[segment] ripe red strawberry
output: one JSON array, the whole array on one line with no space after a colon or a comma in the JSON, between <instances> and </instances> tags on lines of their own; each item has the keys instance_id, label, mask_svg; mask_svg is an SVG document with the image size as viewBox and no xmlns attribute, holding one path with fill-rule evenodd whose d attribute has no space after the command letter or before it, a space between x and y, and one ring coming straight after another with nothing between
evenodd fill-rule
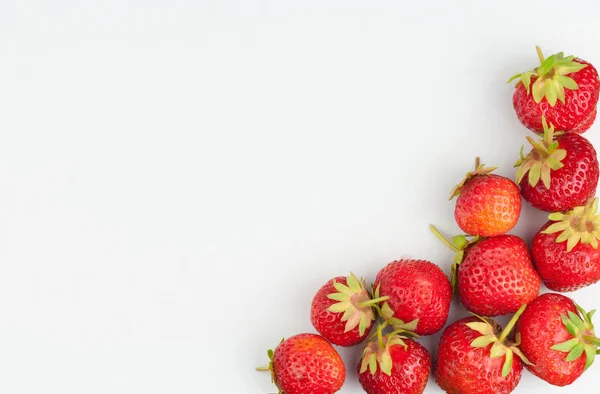
<instances>
[{"instance_id":1,"label":"ripe red strawberry","mask_svg":"<svg viewBox=\"0 0 600 394\"><path fill-rule=\"evenodd\" d=\"M485 168L477 158L475 171L467 173L465 179L453 189L450 199L458 195L454 213L455 219L459 227L467 234L489 237L504 234L512 229L517 223L521 212L522 200L518 186L511 179L490 173L496 168Z\"/></svg>"},{"instance_id":2,"label":"ripe red strawberry","mask_svg":"<svg viewBox=\"0 0 600 394\"><path fill-rule=\"evenodd\" d=\"M511 341L508 336L518 317L525 307L518 312L504 330L500 333L501 327L493 320L488 318L470 317L461 319L448 326L442 334L438 348L434 377L439 386L449 394L478 394L482 393L499 394L506 394L512 392L518 384L522 376L523 363L530 363L519 349L519 340L518 335L515 341Z\"/></svg>"},{"instance_id":3,"label":"ripe red strawberry","mask_svg":"<svg viewBox=\"0 0 600 394\"><path fill-rule=\"evenodd\" d=\"M514 165L518 168L516 175L517 181L520 185L523 197L534 207L541 210L551 212L565 211L585 203L595 194L599 176L599 165L596 151L592 144L582 136L571 133L565 133L555 136L553 125L548 126L543 118L544 138L537 143L529 137L527 138L533 148L526 157L521 149L521 159Z\"/></svg>"},{"instance_id":4,"label":"ripe red strawberry","mask_svg":"<svg viewBox=\"0 0 600 394\"><path fill-rule=\"evenodd\" d=\"M373 306L387 298L373 300L366 287L365 281L351 274L347 277L337 277L328 281L325 285L323 285L313 298L311 310L311 321L316 330L331 343L341 346L353 346L364 341L371 331L376 316Z\"/></svg>"},{"instance_id":5,"label":"ripe red strawberry","mask_svg":"<svg viewBox=\"0 0 600 394\"><path fill-rule=\"evenodd\" d=\"M559 129L567 132L582 133L589 129L596 116L596 108L599 96L600 84L597 71L593 65L581 59L571 56L565 57L562 52L544 58L541 49L537 47L538 56L540 60L540 65L531 71L518 74L512 77L509 82L519 78L513 97L513 105L518 118L525 127L537 133L544 132L541 120L543 115Z\"/></svg>"},{"instance_id":6,"label":"ripe red strawberry","mask_svg":"<svg viewBox=\"0 0 600 394\"><path fill-rule=\"evenodd\" d=\"M367 344L357 368L359 382L367 394L420 394L424 392L430 374L431 362L429 353L421 344L401 334L382 335L379 329L378 336Z\"/></svg>"},{"instance_id":7,"label":"ripe red strawberry","mask_svg":"<svg viewBox=\"0 0 600 394\"><path fill-rule=\"evenodd\" d=\"M598 198L593 198L584 206L577 207L565 214L555 213L549 215L549 220L536 234L533 241L532 250L533 260L537 270L548 289L560 292L568 292L592 285L600 281L600 250L598 246L600 235L600 216L597 212L598 206Z\"/></svg>"},{"instance_id":8,"label":"ripe red strawberry","mask_svg":"<svg viewBox=\"0 0 600 394\"><path fill-rule=\"evenodd\" d=\"M382 296L390 298L381 306L381 313L383 318L396 327L400 326L405 322L419 321L414 332L420 335L431 335L440 330L446 324L452 296L450 282L441 269L430 261L406 259L391 262L379 271L374 282L375 298Z\"/></svg>"},{"instance_id":9,"label":"ripe red strawberry","mask_svg":"<svg viewBox=\"0 0 600 394\"><path fill-rule=\"evenodd\" d=\"M296 335L284 340L276 347L275 351L269 350L268 355L270 360L269 367L258 370L271 370L272 380L279 390L279 394L304 394L308 393L319 394L333 394L340 390L345 380L346 370L341 357L329 342L319 335L306 333Z\"/></svg>"},{"instance_id":10,"label":"ripe red strawberry","mask_svg":"<svg viewBox=\"0 0 600 394\"><path fill-rule=\"evenodd\" d=\"M520 318L517 324L516 331L521 337L521 343L520 348L523 353L533 364L527 366L530 372L549 383L558 386L564 386L572 384L594 361L600 339L596 338L591 320L594 311L586 313L569 298L555 293L547 293L540 296L528 306L525 312Z\"/></svg>"},{"instance_id":11,"label":"ripe red strawberry","mask_svg":"<svg viewBox=\"0 0 600 394\"><path fill-rule=\"evenodd\" d=\"M530 303L539 295L541 280L533 265L526 243L520 238L514 235L504 235L481 239L476 237L469 241L465 236L457 236L453 238L451 243L444 238L435 227L430 226L435 235L456 253L452 269L452 285L466 309L475 314L492 317L516 312L521 305Z\"/></svg>"}]
</instances>

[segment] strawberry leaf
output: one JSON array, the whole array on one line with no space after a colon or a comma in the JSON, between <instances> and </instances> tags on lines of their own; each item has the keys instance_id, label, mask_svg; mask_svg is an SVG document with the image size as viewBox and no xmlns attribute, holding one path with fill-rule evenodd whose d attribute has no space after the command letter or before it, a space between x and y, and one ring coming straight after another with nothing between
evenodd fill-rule
<instances>
[{"instance_id":1,"label":"strawberry leaf","mask_svg":"<svg viewBox=\"0 0 600 394\"><path fill-rule=\"evenodd\" d=\"M543 61L540 65L537 70L537 74L541 76L543 76L549 72L552 68L554 65L556 61L556 55L551 55Z\"/></svg>"},{"instance_id":2,"label":"strawberry leaf","mask_svg":"<svg viewBox=\"0 0 600 394\"><path fill-rule=\"evenodd\" d=\"M527 358L521 351L518 347L514 346L510 348L513 352L515 354L520 358L523 362L524 363L528 365L533 366L534 364L530 362Z\"/></svg>"},{"instance_id":3,"label":"strawberry leaf","mask_svg":"<svg viewBox=\"0 0 600 394\"><path fill-rule=\"evenodd\" d=\"M586 347L585 345L586 361L584 371L588 369L593 363L595 359L596 351L596 346L592 345L587 345Z\"/></svg>"},{"instance_id":4,"label":"strawberry leaf","mask_svg":"<svg viewBox=\"0 0 600 394\"><path fill-rule=\"evenodd\" d=\"M555 345L551 347L551 349L566 353L570 352L573 348L579 344L580 342L578 338L573 338L569 340Z\"/></svg>"},{"instance_id":5,"label":"strawberry leaf","mask_svg":"<svg viewBox=\"0 0 600 394\"><path fill-rule=\"evenodd\" d=\"M574 323L565 315L561 315L561 319L567 330L571 335L576 336L577 336L578 332L579 331Z\"/></svg>"},{"instance_id":6,"label":"strawberry leaf","mask_svg":"<svg viewBox=\"0 0 600 394\"><path fill-rule=\"evenodd\" d=\"M393 363L390 353L386 350L381 353L379 361L380 369L381 367L382 372L389 376L391 376L391 374Z\"/></svg>"},{"instance_id":7,"label":"strawberry leaf","mask_svg":"<svg viewBox=\"0 0 600 394\"><path fill-rule=\"evenodd\" d=\"M492 334L493 335L483 335L475 339L471 342L470 346L478 348L484 348L496 341L497 341L497 337L496 336Z\"/></svg>"},{"instance_id":8,"label":"strawberry leaf","mask_svg":"<svg viewBox=\"0 0 600 394\"><path fill-rule=\"evenodd\" d=\"M575 80L569 77L562 75L560 75L556 77L558 82L567 89L572 90L576 90L578 89L578 85Z\"/></svg>"},{"instance_id":9,"label":"strawberry leaf","mask_svg":"<svg viewBox=\"0 0 600 394\"><path fill-rule=\"evenodd\" d=\"M496 341L492 346L490 350L490 357L493 358L499 358L510 352L502 342L498 341Z\"/></svg>"},{"instance_id":10,"label":"strawberry leaf","mask_svg":"<svg viewBox=\"0 0 600 394\"><path fill-rule=\"evenodd\" d=\"M512 368L513 360L513 354L511 350L510 349L506 351L506 356L505 361L503 365L502 372L502 376L505 377L509 374Z\"/></svg>"},{"instance_id":11,"label":"strawberry leaf","mask_svg":"<svg viewBox=\"0 0 600 394\"><path fill-rule=\"evenodd\" d=\"M577 359L583 354L584 350L584 345L581 343L579 343L571 350L567 356L566 361L573 361Z\"/></svg>"}]
</instances>

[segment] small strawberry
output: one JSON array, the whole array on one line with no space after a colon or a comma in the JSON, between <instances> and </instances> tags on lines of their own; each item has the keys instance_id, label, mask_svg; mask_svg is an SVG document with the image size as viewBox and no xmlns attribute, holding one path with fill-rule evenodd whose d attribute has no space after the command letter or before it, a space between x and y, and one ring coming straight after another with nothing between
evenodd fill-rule
<instances>
[{"instance_id":1,"label":"small strawberry","mask_svg":"<svg viewBox=\"0 0 600 394\"><path fill-rule=\"evenodd\" d=\"M368 342L357 368L359 382L367 394L420 394L424 392L430 374L431 364L430 356L426 348L411 338L403 330L386 335L382 335L381 325L377 331L377 337Z\"/></svg>"},{"instance_id":2,"label":"small strawberry","mask_svg":"<svg viewBox=\"0 0 600 394\"><path fill-rule=\"evenodd\" d=\"M346 370L341 357L329 342L320 335L304 333L296 335L284 340L276 347L275 351L269 349L268 354L270 360L269 367L257 369L263 371L271 371L272 380L279 390L279 394L304 394L308 393L319 394L333 394L340 390L345 380Z\"/></svg>"},{"instance_id":3,"label":"small strawberry","mask_svg":"<svg viewBox=\"0 0 600 394\"><path fill-rule=\"evenodd\" d=\"M594 329L591 319L594 311L587 313L571 299L562 295L554 293L547 293L540 296L528 306L526 311L520 318L517 324L516 331L521 337L520 349L533 365L527 365L528 370L538 377L555 386L564 386L572 384L593 363L600 340L595 336Z\"/></svg>"},{"instance_id":4,"label":"small strawberry","mask_svg":"<svg viewBox=\"0 0 600 394\"><path fill-rule=\"evenodd\" d=\"M530 303L539 295L541 280L533 265L526 243L520 238L514 235L504 235L480 239L476 237L469 241L464 235L453 237L452 242L447 241L435 227L430 226L431 230L441 241L455 252L452 268L451 281L453 289L458 292L459 298L466 309L473 313L490 317L498 316L516 312L521 305Z\"/></svg>"},{"instance_id":5,"label":"small strawberry","mask_svg":"<svg viewBox=\"0 0 600 394\"><path fill-rule=\"evenodd\" d=\"M452 295L450 282L443 272L437 265L425 260L405 259L391 262L379 271L374 282L375 298L382 296L390 298L381 306L381 316L394 326L400 325L404 322L419 320L414 332L420 335L430 335L435 333L443 327L447 321Z\"/></svg>"},{"instance_id":6,"label":"small strawberry","mask_svg":"<svg viewBox=\"0 0 600 394\"><path fill-rule=\"evenodd\" d=\"M387 297L373 300L366 287L365 281L352 274L347 277L337 277L328 281L316 294L313 299L311 309L311 321L316 330L331 343L340 346L353 346L364 341L369 334L376 319L376 315L373 306L387 299Z\"/></svg>"},{"instance_id":7,"label":"small strawberry","mask_svg":"<svg viewBox=\"0 0 600 394\"><path fill-rule=\"evenodd\" d=\"M520 158L514 166L519 168L516 173L516 180L520 185L522 197L536 208L540 210L551 212L565 211L583 204L595 194L599 176L599 165L596 151L592 144L582 136L571 133L562 133L555 136L554 126L549 126L543 118L544 137L538 142L527 136L528 142L534 147L525 157L522 148Z\"/></svg>"},{"instance_id":8,"label":"small strawberry","mask_svg":"<svg viewBox=\"0 0 600 394\"><path fill-rule=\"evenodd\" d=\"M458 320L447 327L442 334L438 348L434 377L439 386L449 394L477 394L481 393L498 394L506 394L511 392L517 387L522 375L523 363L530 363L519 349L519 337L514 341L508 340L508 335L526 306L522 306L502 332L500 326L492 319L481 317L469 317Z\"/></svg>"},{"instance_id":9,"label":"small strawberry","mask_svg":"<svg viewBox=\"0 0 600 394\"><path fill-rule=\"evenodd\" d=\"M600 281L600 251L598 245L600 238L600 214L597 214L598 204L598 198L593 198L584 206L577 207L566 213L554 213L549 215L549 220L536 234L533 241L532 250L533 260L537 270L548 289L559 292L568 292L592 285Z\"/></svg>"},{"instance_id":10,"label":"small strawberry","mask_svg":"<svg viewBox=\"0 0 600 394\"><path fill-rule=\"evenodd\" d=\"M522 200L518 186L511 179L490 173L496 168L487 168L480 164L477 158L475 171L467 173L465 178L453 189L450 199L458 196L455 207L454 216L459 227L468 234L482 236L494 236L504 234L512 229L517 223L521 212Z\"/></svg>"},{"instance_id":11,"label":"small strawberry","mask_svg":"<svg viewBox=\"0 0 600 394\"><path fill-rule=\"evenodd\" d=\"M540 62L539 66L531 71L518 74L512 77L509 82L518 79L513 97L513 105L519 120L527 128L537 133L543 133L541 119L543 115L558 128L567 132L582 133L589 129L596 116L596 108L599 96L600 84L597 71L593 65L581 59L570 56L565 57L562 52L544 58L541 49L536 47Z\"/></svg>"}]
</instances>

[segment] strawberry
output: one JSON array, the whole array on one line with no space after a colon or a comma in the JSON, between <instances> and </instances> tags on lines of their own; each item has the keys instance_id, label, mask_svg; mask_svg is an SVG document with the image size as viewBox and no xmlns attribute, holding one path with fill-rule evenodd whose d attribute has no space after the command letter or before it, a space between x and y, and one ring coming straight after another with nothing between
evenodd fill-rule
<instances>
[{"instance_id":1,"label":"strawberry","mask_svg":"<svg viewBox=\"0 0 600 394\"><path fill-rule=\"evenodd\" d=\"M403 333L396 332L384 336L379 325L376 338L368 342L357 368L359 382L367 394L420 394L424 392L430 374L431 364L430 356L426 348Z\"/></svg>"},{"instance_id":2,"label":"strawberry","mask_svg":"<svg viewBox=\"0 0 600 394\"><path fill-rule=\"evenodd\" d=\"M512 392L516 387L521 379L523 363L530 363L519 349L519 341L518 334L514 342L507 337L525 306L523 306L513 317L505 329L500 333L501 328L493 319L481 317L469 317L458 320L447 327L442 334L437 351L437 356L434 375L436 381L443 390L450 394L469 394L474 393L504 394Z\"/></svg>"},{"instance_id":3,"label":"strawberry","mask_svg":"<svg viewBox=\"0 0 600 394\"><path fill-rule=\"evenodd\" d=\"M526 311L520 318L517 324L516 331L521 337L520 349L533 365L527 365L528 370L538 377L555 386L564 386L572 384L593 363L600 340L594 333L594 328L591 320L594 311L587 313L570 298L556 293L547 293L540 296L528 306Z\"/></svg>"},{"instance_id":4,"label":"strawberry","mask_svg":"<svg viewBox=\"0 0 600 394\"><path fill-rule=\"evenodd\" d=\"M541 49L536 47L541 65L531 71L515 75L508 82L518 79L513 96L513 106L520 121L527 128L537 133L542 133L544 129L540 119L544 116L559 129L569 132L582 133L589 129L596 116L596 108L599 96L600 82L597 71L593 65L581 59L570 56L565 57L562 52L544 58Z\"/></svg>"},{"instance_id":5,"label":"strawberry","mask_svg":"<svg viewBox=\"0 0 600 394\"><path fill-rule=\"evenodd\" d=\"M600 216L597 212L598 206L598 198L593 198L584 206L577 207L566 213L554 213L549 215L549 221L535 234L532 247L532 253L534 264L542 279L548 289L559 292L568 292L592 285L600 281L600 249L598 249L598 242L600 238Z\"/></svg>"},{"instance_id":6,"label":"strawberry","mask_svg":"<svg viewBox=\"0 0 600 394\"><path fill-rule=\"evenodd\" d=\"M304 394L308 393L319 394L333 394L340 390L345 380L346 370L341 357L329 342L320 335L306 333L296 335L284 340L273 350L268 351L270 362L268 367L257 369L263 371L271 370L272 380L279 390L279 394Z\"/></svg>"},{"instance_id":7,"label":"strawberry","mask_svg":"<svg viewBox=\"0 0 600 394\"><path fill-rule=\"evenodd\" d=\"M420 335L431 335L440 330L446 324L452 296L450 282L443 272L437 265L425 260L405 259L391 262L379 271L374 282L375 291L374 298L389 297L381 307L381 314L383 318L394 326L400 326L405 322L419 321L414 332Z\"/></svg>"},{"instance_id":8,"label":"strawberry","mask_svg":"<svg viewBox=\"0 0 600 394\"><path fill-rule=\"evenodd\" d=\"M490 317L498 316L516 312L522 304L527 304L535 299L540 292L541 280L533 265L526 243L520 238L514 235L504 235L480 239L476 237L469 240L464 235L453 237L452 243L446 240L435 227L430 226L432 232L450 248L456 253L452 267L451 283L465 308L473 313Z\"/></svg>"},{"instance_id":9,"label":"strawberry","mask_svg":"<svg viewBox=\"0 0 600 394\"><path fill-rule=\"evenodd\" d=\"M489 237L504 234L512 229L517 223L521 212L522 200L518 186L511 179L490 173L496 168L487 168L480 164L477 158L475 171L467 173L465 178L452 190L450 199L458 196L455 207L454 216L459 227L467 234Z\"/></svg>"},{"instance_id":10,"label":"strawberry","mask_svg":"<svg viewBox=\"0 0 600 394\"><path fill-rule=\"evenodd\" d=\"M335 345L348 347L363 342L369 334L376 318L375 312L372 306L388 298L384 298L373 300L366 288L365 281L351 274L347 277L335 277L322 286L313 298L311 310L311 321L316 330L329 341Z\"/></svg>"},{"instance_id":11,"label":"strawberry","mask_svg":"<svg viewBox=\"0 0 600 394\"><path fill-rule=\"evenodd\" d=\"M543 211L554 212L565 211L584 204L595 194L599 176L599 165L596 150L588 140L578 134L564 133L555 136L554 126L547 123L543 117L544 137L538 142L527 136L528 142L534 147L525 157L521 148L521 157L514 166L519 168L516 173L516 180L520 185L522 197L536 208Z\"/></svg>"}]
</instances>

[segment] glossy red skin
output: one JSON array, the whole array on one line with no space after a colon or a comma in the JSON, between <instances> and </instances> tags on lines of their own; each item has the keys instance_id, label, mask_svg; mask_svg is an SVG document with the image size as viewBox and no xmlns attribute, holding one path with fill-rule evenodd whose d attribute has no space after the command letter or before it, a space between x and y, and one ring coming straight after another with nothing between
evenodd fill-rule
<instances>
[{"instance_id":1,"label":"glossy red skin","mask_svg":"<svg viewBox=\"0 0 600 394\"><path fill-rule=\"evenodd\" d=\"M274 353L273 368L274 382L283 394L304 394L308 393L319 394L332 394L338 392L344 383L346 372L344 364L341 357L329 342L321 336L314 334L298 334L287 339L276 347Z\"/></svg>"},{"instance_id":2,"label":"glossy red skin","mask_svg":"<svg viewBox=\"0 0 600 394\"><path fill-rule=\"evenodd\" d=\"M591 285L600 281L600 248L594 249L591 245L579 243L569 252L567 252L567 242L556 243L556 239L561 233L547 234L541 233L554 222L549 221L535 234L532 246L532 255L534 264L544 283L548 289L559 292L571 292Z\"/></svg>"},{"instance_id":3,"label":"glossy red skin","mask_svg":"<svg viewBox=\"0 0 600 394\"><path fill-rule=\"evenodd\" d=\"M381 286L379 296L389 296L388 304L394 313L395 317L407 323L419 318L415 332L420 335L431 335L442 329L447 320L452 296L452 291L450 283L443 271L437 265L425 260L399 260L390 263L380 270L375 279L374 287Z\"/></svg>"},{"instance_id":4,"label":"glossy red skin","mask_svg":"<svg viewBox=\"0 0 600 394\"><path fill-rule=\"evenodd\" d=\"M514 228L519 219L522 205L522 200L518 186L511 179L493 174L476 176L466 183L457 199L454 213L456 222L465 233L472 235L477 235L486 237L504 234Z\"/></svg>"},{"instance_id":5,"label":"glossy red skin","mask_svg":"<svg viewBox=\"0 0 600 394\"><path fill-rule=\"evenodd\" d=\"M333 285L334 281L346 285L347 281L346 277L341 276L330 280L324 285L319 290L314 297L311 306L311 321L315 329L324 337L333 344L340 346L348 347L356 345L364 341L369 334L373 326L373 321L361 337L358 326L348 332L344 332L345 328L346 322L342 321L343 313L339 313L331 312L327 310L330 306L338 302L328 298L328 294L337 293L337 291Z\"/></svg>"},{"instance_id":6,"label":"glossy red skin","mask_svg":"<svg viewBox=\"0 0 600 394\"><path fill-rule=\"evenodd\" d=\"M579 315L574 302L568 297L554 293L547 293L540 296L528 306L517 322L515 332L521 334L521 344L519 348L534 366L525 366L529 371L540 378L553 385L560 386L570 385L583 373L586 359L585 353L577 359L571 362L566 361L567 354L550 348L555 345L574 338L566 329L561 320L561 314L567 314L569 310Z\"/></svg>"},{"instance_id":7,"label":"glossy red skin","mask_svg":"<svg viewBox=\"0 0 600 394\"><path fill-rule=\"evenodd\" d=\"M360 373L361 363L360 361L357 368L359 382L367 394L420 394L424 392L430 374L431 364L430 356L426 348L414 340L408 339L403 339L407 346L406 351L402 345L391 346L389 350L393 363L391 376L386 375L379 367L375 374L371 374L368 368L364 373Z\"/></svg>"},{"instance_id":8,"label":"glossy red skin","mask_svg":"<svg viewBox=\"0 0 600 394\"><path fill-rule=\"evenodd\" d=\"M594 121L596 114L596 108L599 96L600 82L596 68L585 60L575 59L577 62L589 65L578 72L569 74L578 84L578 90L565 89L565 105L558 101L553 108L544 97L539 104L535 102L531 93L528 94L523 84L518 84L513 95L513 106L519 119L524 126L537 133L543 133L542 114L546 117L547 122L554 125L557 130L576 133L582 133L588 130ZM531 86L536 79L534 76L531 80Z\"/></svg>"},{"instance_id":9,"label":"glossy red skin","mask_svg":"<svg viewBox=\"0 0 600 394\"><path fill-rule=\"evenodd\" d=\"M506 378L502 377L502 372L505 356L494 359L490 357L491 344L484 348L476 348L469 346L472 341L482 335L470 328L465 323L481 321L475 317L468 317L459 320L448 326L442 334L437 351L436 365L434 369L434 377L439 386L449 394L506 394L512 392L517 386L521 378L523 368L521 360L517 356L513 357L512 368Z\"/></svg>"},{"instance_id":10,"label":"glossy red skin","mask_svg":"<svg viewBox=\"0 0 600 394\"><path fill-rule=\"evenodd\" d=\"M546 189L541 179L534 188L529 184L527 173L520 182L521 192L524 199L537 209L549 212L563 212L584 204L595 194L599 176L599 165L595 148L586 138L576 134L566 134L555 137L560 149L567 150L567 156L562 162L564 166L557 170L552 170L550 188Z\"/></svg>"},{"instance_id":11,"label":"glossy red skin","mask_svg":"<svg viewBox=\"0 0 600 394\"><path fill-rule=\"evenodd\" d=\"M541 280L533 265L527 245L521 238L513 235L502 235L481 240L468 248L463 261L458 267L458 295L466 309L481 316L493 317L516 312L521 305L530 303L539 295Z\"/></svg>"}]
</instances>

